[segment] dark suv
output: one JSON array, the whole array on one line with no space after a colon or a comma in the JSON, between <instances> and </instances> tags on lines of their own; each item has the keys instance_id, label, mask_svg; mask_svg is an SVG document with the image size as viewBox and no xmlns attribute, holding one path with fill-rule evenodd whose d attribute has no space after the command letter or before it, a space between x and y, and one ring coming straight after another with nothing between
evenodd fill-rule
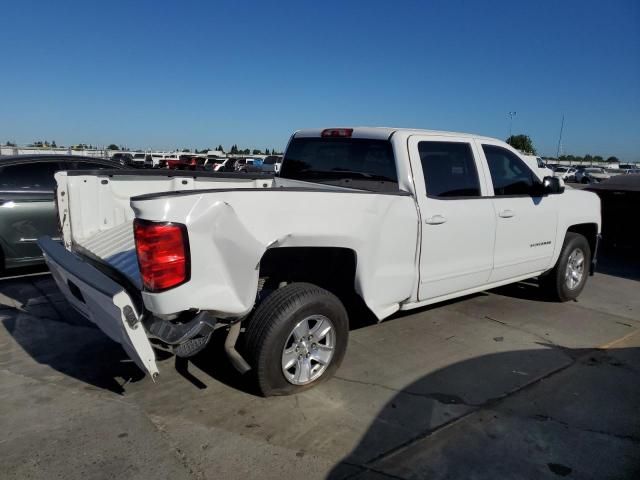
<instances>
[{"instance_id":1,"label":"dark suv","mask_svg":"<svg viewBox=\"0 0 640 480\"><path fill-rule=\"evenodd\" d=\"M35 241L42 235L58 236L58 230L54 199L55 182L54 173L60 170L77 170L118 169L124 168L121 162L89 157L62 155L24 155L16 156L0 157L0 272L9 268L37 265L43 262L42 253Z\"/></svg>"}]
</instances>

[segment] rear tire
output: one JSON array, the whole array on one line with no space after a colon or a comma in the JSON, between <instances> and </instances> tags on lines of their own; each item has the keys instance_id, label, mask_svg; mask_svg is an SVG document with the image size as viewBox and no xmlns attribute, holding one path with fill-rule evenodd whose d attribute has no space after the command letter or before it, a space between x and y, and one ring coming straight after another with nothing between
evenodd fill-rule
<instances>
[{"instance_id":1,"label":"rear tire","mask_svg":"<svg viewBox=\"0 0 640 480\"><path fill-rule=\"evenodd\" d=\"M585 286L591 262L591 252L589 244L586 238L582 235L572 232L567 232L560 255L556 264L553 269L539 278L540 285L550 299L557 301L563 302L574 300L578 297Z\"/></svg>"},{"instance_id":2,"label":"rear tire","mask_svg":"<svg viewBox=\"0 0 640 480\"><path fill-rule=\"evenodd\" d=\"M248 324L246 332L245 354L252 368L261 394L265 396L294 394L312 387L330 378L342 362L348 341L348 315L341 301L333 294L315 285L307 283L292 283L275 291L258 306Z\"/></svg>"}]
</instances>

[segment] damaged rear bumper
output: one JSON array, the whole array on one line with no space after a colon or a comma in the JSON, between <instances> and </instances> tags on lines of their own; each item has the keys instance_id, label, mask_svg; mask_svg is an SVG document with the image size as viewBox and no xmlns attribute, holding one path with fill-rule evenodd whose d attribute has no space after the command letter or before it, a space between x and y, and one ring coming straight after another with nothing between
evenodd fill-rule
<instances>
[{"instance_id":1,"label":"damaged rear bumper","mask_svg":"<svg viewBox=\"0 0 640 480\"><path fill-rule=\"evenodd\" d=\"M240 331L240 322L218 322L217 318L204 310L197 313L184 312L179 321L160 318L145 310L137 291L131 291L131 286L124 286L93 259L66 250L63 245L45 236L37 241L54 279L70 304L81 314L96 325L113 340L121 344L128 355L144 372L150 374L155 379L159 374L153 345L169 351L181 357L190 357L201 351L208 343L214 331L222 327L229 327L225 350L235 368L243 373L251 368L234 348Z\"/></svg>"}]
</instances>

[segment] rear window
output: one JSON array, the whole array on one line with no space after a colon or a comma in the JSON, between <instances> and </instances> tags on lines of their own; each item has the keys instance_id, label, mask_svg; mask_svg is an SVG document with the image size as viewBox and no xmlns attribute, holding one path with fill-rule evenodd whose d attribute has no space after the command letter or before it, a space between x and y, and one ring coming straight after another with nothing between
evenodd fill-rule
<instances>
[{"instance_id":1,"label":"rear window","mask_svg":"<svg viewBox=\"0 0 640 480\"><path fill-rule=\"evenodd\" d=\"M286 178L373 191L398 191L398 182L395 161L391 144L388 140L382 140L347 138L293 138L290 143L283 160L280 176Z\"/></svg>"}]
</instances>

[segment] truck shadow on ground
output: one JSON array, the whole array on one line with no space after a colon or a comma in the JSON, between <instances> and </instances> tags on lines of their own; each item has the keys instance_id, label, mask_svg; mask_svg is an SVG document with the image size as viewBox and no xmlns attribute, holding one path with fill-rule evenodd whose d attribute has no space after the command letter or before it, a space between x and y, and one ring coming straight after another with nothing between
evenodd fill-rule
<instances>
[{"instance_id":1,"label":"truck shadow on ground","mask_svg":"<svg viewBox=\"0 0 640 480\"><path fill-rule=\"evenodd\" d=\"M328 479L358 478L417 478L440 479L465 478L487 479L504 478L559 478L572 474L570 478L637 478L640 471L640 423L634 413L640 397L639 374L640 348L600 349L573 349L540 343L540 349L512 351L484 355L448 365L425 376L398 391L380 410L359 442L329 473ZM570 376L565 370L575 367Z\"/></svg>"},{"instance_id":2,"label":"truck shadow on ground","mask_svg":"<svg viewBox=\"0 0 640 480\"><path fill-rule=\"evenodd\" d=\"M123 385L142 379L144 375L127 356L119 344L112 341L94 325L79 314L63 299L51 275L39 275L29 277L5 278L0 281L0 322L16 343L7 345L0 353L18 374L28 372L37 377L39 373L31 360L39 364L47 365L64 376L75 378L87 384L120 394L124 393ZM29 355L30 359L24 356L16 347L20 348ZM44 371L45 376L52 374Z\"/></svg>"},{"instance_id":3,"label":"truck shadow on ground","mask_svg":"<svg viewBox=\"0 0 640 480\"><path fill-rule=\"evenodd\" d=\"M71 325L51 319L34 317L17 310L10 311L6 309L1 311L2 325L24 351L37 363L47 365L63 375L71 377L98 388L108 390L118 394L124 394L126 383L142 380L145 375L127 356L120 345L112 341L96 328ZM12 369L21 374L32 369L28 363L18 360ZM11 355L11 352L2 352L6 355ZM33 376L37 377L38 373L34 371Z\"/></svg>"}]
</instances>

